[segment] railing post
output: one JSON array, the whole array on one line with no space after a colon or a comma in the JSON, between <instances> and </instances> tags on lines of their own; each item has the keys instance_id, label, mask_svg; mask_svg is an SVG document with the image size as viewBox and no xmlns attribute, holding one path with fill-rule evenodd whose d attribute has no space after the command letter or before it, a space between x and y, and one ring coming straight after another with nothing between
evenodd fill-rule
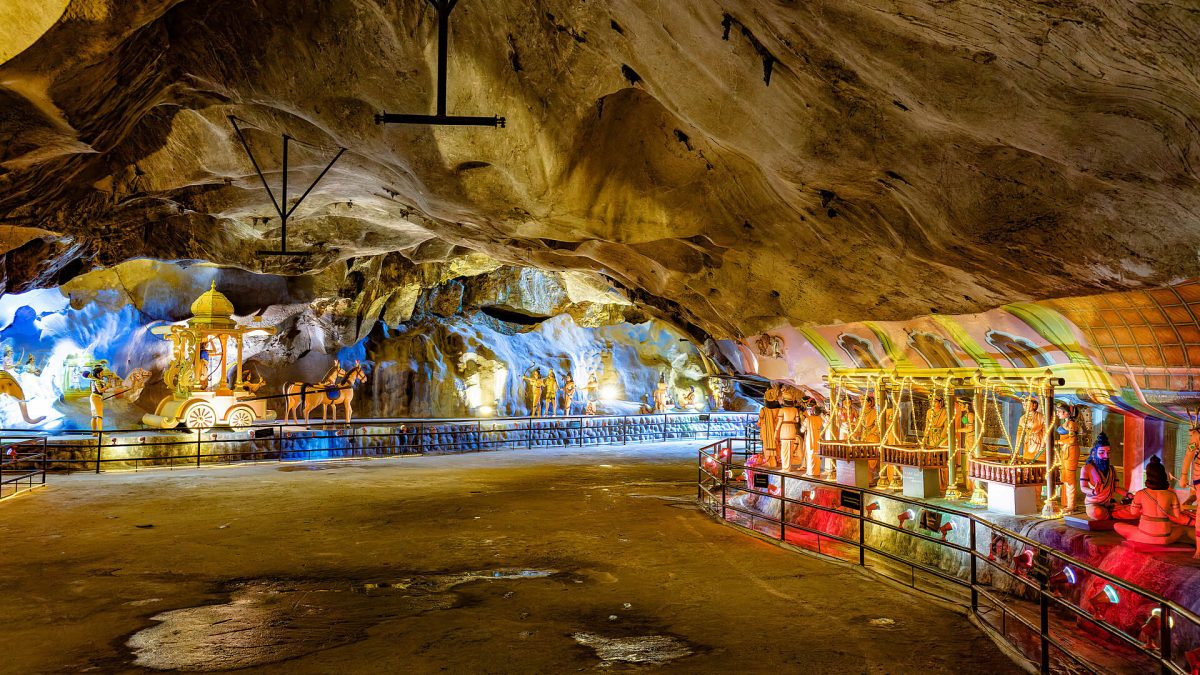
<instances>
[{"instance_id":1,"label":"railing post","mask_svg":"<svg viewBox=\"0 0 1200 675\"><path fill-rule=\"evenodd\" d=\"M534 418L530 417L528 422L527 439L527 449L532 449L533 437L533 419Z\"/></svg>"},{"instance_id":2,"label":"railing post","mask_svg":"<svg viewBox=\"0 0 1200 675\"><path fill-rule=\"evenodd\" d=\"M1050 652L1049 629L1049 604L1047 594L1047 581L1043 578L1039 583L1040 638L1041 654L1040 672L1046 674L1050 673Z\"/></svg>"},{"instance_id":3,"label":"railing post","mask_svg":"<svg viewBox=\"0 0 1200 675\"><path fill-rule=\"evenodd\" d=\"M978 593L977 586L978 582L977 573L977 564L978 562L976 553L977 549L976 538L976 522L973 517L969 521L970 547L970 582L971 610L973 614L978 614Z\"/></svg>"},{"instance_id":4,"label":"railing post","mask_svg":"<svg viewBox=\"0 0 1200 675\"><path fill-rule=\"evenodd\" d=\"M196 433L196 465L198 469L201 465L201 430L197 428Z\"/></svg>"},{"instance_id":5,"label":"railing post","mask_svg":"<svg viewBox=\"0 0 1200 675\"><path fill-rule=\"evenodd\" d=\"M727 477L726 466L718 451L717 456L720 473L719 484L721 491L721 515L722 521L727 520L727 511L726 507L727 499Z\"/></svg>"},{"instance_id":6,"label":"railing post","mask_svg":"<svg viewBox=\"0 0 1200 675\"><path fill-rule=\"evenodd\" d=\"M786 475L781 475L779 500L780 504L779 527L779 537L780 541L785 541L785 535L786 507L787 506L786 497ZM729 450L729 455L731 460L732 450L732 446L730 443Z\"/></svg>"},{"instance_id":7,"label":"railing post","mask_svg":"<svg viewBox=\"0 0 1200 675\"><path fill-rule=\"evenodd\" d=\"M1170 606L1165 602L1160 602L1160 640L1161 673L1170 674L1172 670L1169 664L1172 663L1171 625Z\"/></svg>"},{"instance_id":8,"label":"railing post","mask_svg":"<svg viewBox=\"0 0 1200 675\"><path fill-rule=\"evenodd\" d=\"M95 473L99 474L101 471L102 439L103 435L103 429L101 428L97 433L96 462Z\"/></svg>"},{"instance_id":9,"label":"railing post","mask_svg":"<svg viewBox=\"0 0 1200 675\"><path fill-rule=\"evenodd\" d=\"M866 496L865 492L860 490L860 503L858 516L859 524L859 565L865 567L865 532Z\"/></svg>"}]
</instances>

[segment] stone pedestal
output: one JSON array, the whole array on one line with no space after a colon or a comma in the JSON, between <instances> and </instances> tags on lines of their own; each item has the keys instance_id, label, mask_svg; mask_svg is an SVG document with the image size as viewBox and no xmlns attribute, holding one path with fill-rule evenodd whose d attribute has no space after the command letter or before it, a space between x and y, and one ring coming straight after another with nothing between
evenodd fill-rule
<instances>
[{"instance_id":1,"label":"stone pedestal","mask_svg":"<svg viewBox=\"0 0 1200 675\"><path fill-rule=\"evenodd\" d=\"M994 481L988 483L988 509L1010 515L1031 515L1038 514L1038 498L1041 486L1035 485L1015 486Z\"/></svg>"},{"instance_id":2,"label":"stone pedestal","mask_svg":"<svg viewBox=\"0 0 1200 675\"><path fill-rule=\"evenodd\" d=\"M939 472L938 468L923 468L903 466L902 471L903 489L902 494L907 497L928 499L941 496Z\"/></svg>"},{"instance_id":3,"label":"stone pedestal","mask_svg":"<svg viewBox=\"0 0 1200 675\"><path fill-rule=\"evenodd\" d=\"M1082 514L1070 514L1063 517L1064 523L1072 527L1083 530L1096 531L1109 531L1113 530L1113 520L1093 520Z\"/></svg>"},{"instance_id":4,"label":"stone pedestal","mask_svg":"<svg viewBox=\"0 0 1200 675\"><path fill-rule=\"evenodd\" d=\"M869 489L870 483L870 471L867 460L848 460L836 459L836 482L843 485Z\"/></svg>"}]
</instances>

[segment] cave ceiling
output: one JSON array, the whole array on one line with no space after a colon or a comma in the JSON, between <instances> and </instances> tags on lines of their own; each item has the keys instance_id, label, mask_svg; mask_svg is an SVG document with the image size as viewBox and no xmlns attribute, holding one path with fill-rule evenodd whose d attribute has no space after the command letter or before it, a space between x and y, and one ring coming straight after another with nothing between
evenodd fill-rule
<instances>
[{"instance_id":1,"label":"cave ceiling","mask_svg":"<svg viewBox=\"0 0 1200 675\"><path fill-rule=\"evenodd\" d=\"M1190 3L1063 0L812 1L756 0L461 0L452 15L448 107L452 114L505 116L507 128L378 126L376 112L433 112L437 15L426 0L4 0L29 10L0 33L0 187L0 239L8 291L59 284L89 269L139 257L206 261L248 269L298 274L383 253L415 265L483 254L502 262L601 274L639 303L715 337L739 337L787 322L804 325L982 311L1005 303L1158 286L1200 275L1200 46L1200 8ZM311 258L260 260L252 251L278 244L279 221L227 119L236 115L272 186L281 181L281 133L293 138L289 159L292 203L340 146L347 150L288 224L290 245L317 251Z\"/></svg>"}]
</instances>

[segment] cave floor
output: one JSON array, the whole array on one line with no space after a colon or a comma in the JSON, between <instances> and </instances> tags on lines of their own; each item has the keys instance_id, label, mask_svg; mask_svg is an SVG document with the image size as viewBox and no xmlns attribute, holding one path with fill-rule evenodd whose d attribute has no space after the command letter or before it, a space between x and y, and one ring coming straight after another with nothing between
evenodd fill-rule
<instances>
[{"instance_id":1,"label":"cave floor","mask_svg":"<svg viewBox=\"0 0 1200 675\"><path fill-rule=\"evenodd\" d=\"M136 671L143 669L217 670L250 667L261 672L561 672L598 669L653 669L668 672L1022 672L960 614L845 567L790 552L719 524L695 506L695 441L653 445L507 451L466 455L266 465L52 477L49 487L0 503L0 649L3 672Z\"/></svg>"}]
</instances>

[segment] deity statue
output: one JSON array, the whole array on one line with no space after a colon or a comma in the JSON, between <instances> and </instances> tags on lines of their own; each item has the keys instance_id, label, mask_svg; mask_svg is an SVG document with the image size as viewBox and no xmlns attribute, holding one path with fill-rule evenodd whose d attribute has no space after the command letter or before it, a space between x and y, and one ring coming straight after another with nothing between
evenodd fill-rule
<instances>
[{"instance_id":1,"label":"deity statue","mask_svg":"<svg viewBox=\"0 0 1200 675\"><path fill-rule=\"evenodd\" d=\"M779 450L777 427L779 415L779 392L777 385L773 383L764 395L764 405L759 412L758 425L765 465L769 468L778 468Z\"/></svg>"},{"instance_id":2,"label":"deity statue","mask_svg":"<svg viewBox=\"0 0 1200 675\"><path fill-rule=\"evenodd\" d=\"M660 378L654 394L655 413L664 413L667 411L669 395L668 386L666 382L665 374L660 374Z\"/></svg>"},{"instance_id":3,"label":"deity statue","mask_svg":"<svg viewBox=\"0 0 1200 675\"><path fill-rule=\"evenodd\" d=\"M568 371L563 386L563 406L564 414L571 415L573 400L576 389L576 385L571 374Z\"/></svg>"},{"instance_id":4,"label":"deity statue","mask_svg":"<svg viewBox=\"0 0 1200 675\"><path fill-rule=\"evenodd\" d=\"M543 391L544 383L540 373L540 368L535 368L532 377L526 376L523 378L527 384L527 404L530 416L533 417L541 416Z\"/></svg>"},{"instance_id":5,"label":"deity statue","mask_svg":"<svg viewBox=\"0 0 1200 675\"><path fill-rule=\"evenodd\" d=\"M1109 462L1110 445L1106 434L1101 432L1097 437L1081 473L1080 484L1085 496L1085 510L1087 517L1093 520L1107 520L1112 517L1116 494L1129 494L1116 484L1116 472Z\"/></svg>"},{"instance_id":6,"label":"deity statue","mask_svg":"<svg viewBox=\"0 0 1200 675\"><path fill-rule=\"evenodd\" d=\"M796 405L800 394L794 387L784 386L781 396L781 405L776 423L776 433L779 443L779 450L783 471L791 471L794 460L802 465L805 459L800 449L799 436L800 422L800 411ZM803 471L805 466L796 466L799 470Z\"/></svg>"},{"instance_id":7,"label":"deity statue","mask_svg":"<svg viewBox=\"0 0 1200 675\"><path fill-rule=\"evenodd\" d=\"M14 362L13 348L9 345L4 346L2 361L0 361L0 365L4 371L13 372L15 363Z\"/></svg>"},{"instance_id":8,"label":"deity statue","mask_svg":"<svg viewBox=\"0 0 1200 675\"><path fill-rule=\"evenodd\" d=\"M85 372L83 377L90 381L90 388L89 401L91 413L91 429L94 433L101 431L103 427L104 405L104 395L110 387L109 375L103 365L98 365L89 373Z\"/></svg>"},{"instance_id":9,"label":"deity statue","mask_svg":"<svg viewBox=\"0 0 1200 675\"><path fill-rule=\"evenodd\" d=\"M711 377L707 379L707 384L713 403L713 410L718 411L723 410L724 388L724 383L722 379Z\"/></svg>"},{"instance_id":10,"label":"deity statue","mask_svg":"<svg viewBox=\"0 0 1200 675\"><path fill-rule=\"evenodd\" d=\"M649 396L645 394L642 394L641 401L638 413L639 415L643 415L652 414L654 410L653 409L649 402Z\"/></svg>"},{"instance_id":11,"label":"deity statue","mask_svg":"<svg viewBox=\"0 0 1200 675\"><path fill-rule=\"evenodd\" d=\"M22 369L23 372L32 374L36 376L41 374L42 370L37 367L35 356L33 354L29 354L27 360L26 360Z\"/></svg>"},{"instance_id":12,"label":"deity statue","mask_svg":"<svg viewBox=\"0 0 1200 675\"><path fill-rule=\"evenodd\" d=\"M821 409L815 400L809 399L805 409L804 418L802 422L804 434L804 464L805 474L811 477L821 477L821 460L819 456L819 446L824 420Z\"/></svg>"},{"instance_id":13,"label":"deity statue","mask_svg":"<svg viewBox=\"0 0 1200 675\"><path fill-rule=\"evenodd\" d=\"M883 406L881 414L883 433L883 444L894 446L901 444L901 423L898 417L898 408L885 397L883 401ZM893 464L885 464L881 470L883 487L899 489L902 485L902 476L899 467Z\"/></svg>"},{"instance_id":14,"label":"deity statue","mask_svg":"<svg viewBox=\"0 0 1200 675\"><path fill-rule=\"evenodd\" d=\"M1079 456L1079 441L1078 424L1075 420L1076 412L1073 406L1062 402L1057 405L1058 431L1058 452L1056 462L1060 473L1061 497L1063 513L1071 513L1075 511L1078 486Z\"/></svg>"},{"instance_id":15,"label":"deity statue","mask_svg":"<svg viewBox=\"0 0 1200 675\"><path fill-rule=\"evenodd\" d=\"M947 446L947 429L948 415L944 399L940 396L933 396L929 409L926 413L925 426L921 442L924 448L939 448Z\"/></svg>"},{"instance_id":16,"label":"deity statue","mask_svg":"<svg viewBox=\"0 0 1200 675\"><path fill-rule=\"evenodd\" d=\"M956 398L954 414L957 423L955 462L956 472L960 474L970 474L967 470L967 459L972 456L975 451L975 415L971 399L964 397ZM943 482L949 484L948 468L943 471ZM973 490L973 483L968 476L967 481L967 490ZM955 476L954 484L958 485L958 476Z\"/></svg>"},{"instance_id":17,"label":"deity statue","mask_svg":"<svg viewBox=\"0 0 1200 675\"><path fill-rule=\"evenodd\" d=\"M852 436L851 440L866 443L877 443L881 440L878 424L878 416L874 396L865 395L857 426L857 431ZM879 480L880 462L877 456L868 460L871 487L875 485Z\"/></svg>"},{"instance_id":18,"label":"deity statue","mask_svg":"<svg viewBox=\"0 0 1200 675\"><path fill-rule=\"evenodd\" d=\"M1017 443L1018 447L1014 452L1020 451L1022 459L1035 459L1044 452L1046 444L1046 422L1044 416L1039 410L1040 405L1037 397L1029 397L1025 404L1025 412L1019 420L1017 430Z\"/></svg>"},{"instance_id":19,"label":"deity statue","mask_svg":"<svg viewBox=\"0 0 1200 675\"><path fill-rule=\"evenodd\" d=\"M585 395L587 400L593 402L597 400L599 395L599 387L597 377L594 371L589 376L588 380L585 386Z\"/></svg>"},{"instance_id":20,"label":"deity statue","mask_svg":"<svg viewBox=\"0 0 1200 675\"><path fill-rule=\"evenodd\" d=\"M1185 535L1191 519L1182 512L1178 497L1170 487L1165 469L1157 456L1152 456L1145 468L1144 478L1145 488L1135 493L1130 505L1116 508L1117 517L1138 519L1137 523L1116 522L1114 528L1118 534L1132 541L1156 545L1169 545Z\"/></svg>"},{"instance_id":21,"label":"deity statue","mask_svg":"<svg viewBox=\"0 0 1200 675\"><path fill-rule=\"evenodd\" d=\"M554 371L550 370L546 377L543 380L546 415L557 416L558 390L557 378Z\"/></svg>"},{"instance_id":22,"label":"deity statue","mask_svg":"<svg viewBox=\"0 0 1200 675\"><path fill-rule=\"evenodd\" d=\"M850 399L847 397L841 399L838 406L837 415L837 433L836 438L843 441L850 440L850 436L855 424L855 412L851 403Z\"/></svg>"},{"instance_id":23,"label":"deity statue","mask_svg":"<svg viewBox=\"0 0 1200 675\"><path fill-rule=\"evenodd\" d=\"M696 391L695 386L691 386L687 392L683 396L682 406L685 410L696 409Z\"/></svg>"}]
</instances>

